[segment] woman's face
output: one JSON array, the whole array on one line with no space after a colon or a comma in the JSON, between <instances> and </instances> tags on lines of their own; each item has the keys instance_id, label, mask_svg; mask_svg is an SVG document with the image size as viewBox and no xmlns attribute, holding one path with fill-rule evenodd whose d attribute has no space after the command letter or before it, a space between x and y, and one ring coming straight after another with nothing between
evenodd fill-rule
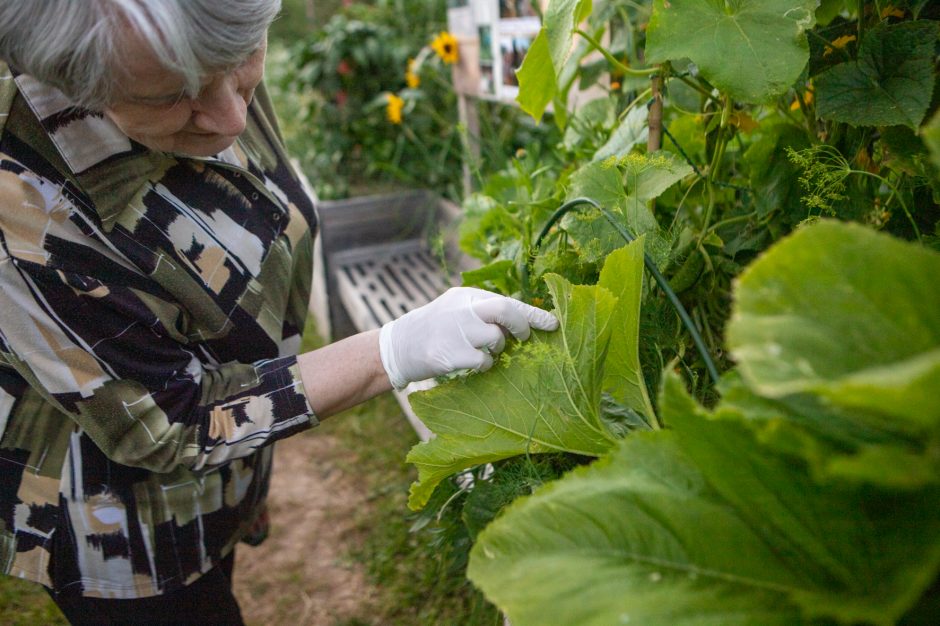
<instances>
[{"instance_id":1,"label":"woman's face","mask_svg":"<svg viewBox=\"0 0 940 626\"><path fill-rule=\"evenodd\" d=\"M115 103L104 110L105 114L130 138L153 150L196 156L209 156L227 149L245 129L248 104L263 76L266 41L239 66L227 72L207 76L198 95L192 99L185 95L181 78L163 67L145 44L134 38L123 52L126 74L120 85Z\"/></svg>"}]
</instances>

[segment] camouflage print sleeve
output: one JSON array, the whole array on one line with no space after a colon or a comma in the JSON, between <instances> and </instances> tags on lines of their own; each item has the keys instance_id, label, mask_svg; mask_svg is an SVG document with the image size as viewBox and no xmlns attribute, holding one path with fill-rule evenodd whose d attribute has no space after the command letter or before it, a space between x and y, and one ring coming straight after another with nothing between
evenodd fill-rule
<instances>
[{"instance_id":1,"label":"camouflage print sleeve","mask_svg":"<svg viewBox=\"0 0 940 626\"><path fill-rule=\"evenodd\" d=\"M208 342L194 341L192 331L197 322L153 277L145 275L104 242L85 235L73 205L57 186L0 154L0 358L76 422L113 461L162 473L181 465L196 469L248 455L265 444L317 423L303 390L295 356L281 356L276 349L260 349L253 352L271 357L253 361L231 358ZM251 342L258 323L239 322L235 311L227 343ZM239 324L247 329L239 336Z\"/></svg>"}]
</instances>

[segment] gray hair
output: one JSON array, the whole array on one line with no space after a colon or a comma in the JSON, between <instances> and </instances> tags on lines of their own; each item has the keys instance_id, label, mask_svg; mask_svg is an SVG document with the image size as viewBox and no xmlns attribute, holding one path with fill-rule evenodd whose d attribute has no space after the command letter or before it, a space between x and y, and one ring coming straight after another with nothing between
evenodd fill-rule
<instances>
[{"instance_id":1,"label":"gray hair","mask_svg":"<svg viewBox=\"0 0 940 626\"><path fill-rule=\"evenodd\" d=\"M129 27L150 47L161 64L182 77L185 95L196 96L204 76L237 66L261 45L268 28L280 9L281 0L0 0L0 57L18 71L58 88L77 105L99 110L114 102L121 73L120 59Z\"/></svg>"}]
</instances>

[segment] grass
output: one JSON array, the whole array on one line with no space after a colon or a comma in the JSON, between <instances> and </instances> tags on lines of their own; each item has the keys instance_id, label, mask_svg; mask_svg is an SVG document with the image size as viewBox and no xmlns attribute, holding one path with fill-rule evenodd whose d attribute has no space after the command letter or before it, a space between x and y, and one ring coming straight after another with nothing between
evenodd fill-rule
<instances>
[{"instance_id":1,"label":"grass","mask_svg":"<svg viewBox=\"0 0 940 626\"><path fill-rule=\"evenodd\" d=\"M352 550L350 557L362 563L380 593L372 623L387 626L412 626L416 624L433 624L494 626L502 623L498 614L467 581L464 574L465 556L459 551L460 541L451 543L453 529L446 524L429 523L418 529L426 520L406 508L408 488L417 477L414 468L404 462L407 452L418 440L391 394L387 394L332 419L335 425L332 431L346 447L358 451L352 466L344 469L361 479L368 489L369 505L362 509L356 522L364 538L361 545ZM347 622L341 626L360 626L360 622Z\"/></svg>"},{"instance_id":2,"label":"grass","mask_svg":"<svg viewBox=\"0 0 940 626\"><path fill-rule=\"evenodd\" d=\"M453 528L445 522L439 524L409 510L407 506L408 487L418 477L415 468L405 462L407 452L419 441L392 394L388 393L327 420L319 428L339 438L339 445L356 452L348 466L341 468L367 489L368 505L359 510L356 526L364 540L349 553L349 558L362 564L380 593L369 622L358 619L338 623L337 626L413 626L417 624L464 626L496 626L502 624L502 617L465 578L465 553L461 551L470 544L461 543L463 527ZM310 316L307 321L301 351L312 350L322 344Z\"/></svg>"},{"instance_id":3,"label":"grass","mask_svg":"<svg viewBox=\"0 0 940 626\"><path fill-rule=\"evenodd\" d=\"M0 576L0 622L9 626L60 625L69 624L41 586L34 583L7 576Z\"/></svg>"}]
</instances>

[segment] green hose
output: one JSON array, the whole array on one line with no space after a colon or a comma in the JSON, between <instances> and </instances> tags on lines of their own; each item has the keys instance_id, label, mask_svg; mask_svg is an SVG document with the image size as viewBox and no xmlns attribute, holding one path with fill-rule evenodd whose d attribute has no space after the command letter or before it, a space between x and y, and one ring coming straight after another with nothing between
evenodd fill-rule
<instances>
[{"instance_id":1,"label":"green hose","mask_svg":"<svg viewBox=\"0 0 940 626\"><path fill-rule=\"evenodd\" d=\"M713 383L717 384L719 376L716 366L701 336L688 313L650 256L644 252L644 264L679 316L681 321L691 336ZM581 205L589 205L600 211L611 225L626 242L632 242L637 238L631 234L618 222L613 214L593 200L586 197L579 197L565 203L554 212L540 232L534 244L534 252L539 249L543 240L548 234L550 230L562 217L575 208ZM524 262L521 274L523 289L528 289L529 275L528 262Z\"/></svg>"}]
</instances>

